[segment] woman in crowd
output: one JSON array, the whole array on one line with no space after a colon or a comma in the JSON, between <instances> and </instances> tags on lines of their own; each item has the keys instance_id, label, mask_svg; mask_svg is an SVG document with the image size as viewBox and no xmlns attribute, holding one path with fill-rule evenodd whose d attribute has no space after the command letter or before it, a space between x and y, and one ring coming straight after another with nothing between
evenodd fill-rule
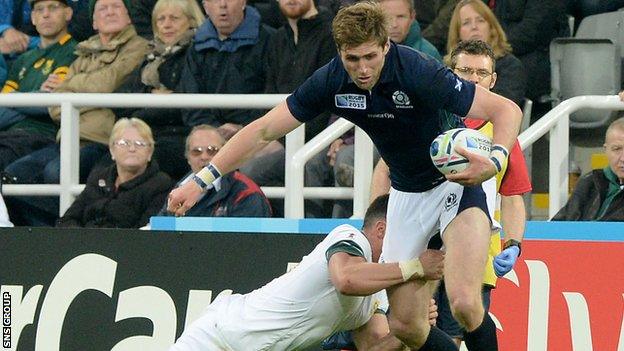
<instances>
[{"instance_id":1,"label":"woman in crowd","mask_svg":"<svg viewBox=\"0 0 624 351\"><path fill-rule=\"evenodd\" d=\"M505 33L495 15L482 0L461 0L455 8L450 22L447 49L449 53L456 47L459 41L477 39L487 42L493 49L496 61L495 65L496 83L492 91L510 99L521 107L523 106L527 82L526 74L521 61L512 54L512 48L508 41ZM449 55L444 59L448 66Z\"/></svg>"},{"instance_id":2,"label":"woman in crowd","mask_svg":"<svg viewBox=\"0 0 624 351\"><path fill-rule=\"evenodd\" d=\"M175 92L185 60L185 54L191 43L196 29L204 22L204 16L196 1L192 0L160 0L155 4L152 14L152 25L154 38L150 43L146 59L142 66L135 70L120 88L115 92L122 93L146 93L163 94ZM163 170L175 178L181 177L188 170L179 166L186 164L183 157L184 151L184 139L190 130L183 125L179 109L130 108L130 109L115 109L116 117L134 116L144 120L152 129L159 146L155 151L154 157L162 165Z\"/></svg>"},{"instance_id":3,"label":"woman in crowd","mask_svg":"<svg viewBox=\"0 0 624 351\"><path fill-rule=\"evenodd\" d=\"M166 198L169 190L173 184L171 178L159 169L157 163L151 160L154 149L154 141L150 127L140 119L134 118L122 118L114 125L109 143L109 148L114 164L106 168L94 170L90 175L85 188L68 210L57 222L57 226L64 227L99 227L122 228L137 228L149 222L150 216L155 215Z\"/></svg>"}]
</instances>

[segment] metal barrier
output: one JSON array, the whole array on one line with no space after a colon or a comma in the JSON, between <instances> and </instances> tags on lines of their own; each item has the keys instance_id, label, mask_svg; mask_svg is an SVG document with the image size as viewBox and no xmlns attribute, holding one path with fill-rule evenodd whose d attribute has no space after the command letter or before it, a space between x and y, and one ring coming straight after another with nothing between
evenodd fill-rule
<instances>
[{"instance_id":1,"label":"metal barrier","mask_svg":"<svg viewBox=\"0 0 624 351\"><path fill-rule=\"evenodd\" d=\"M553 217L566 203L568 196L568 179L569 131L569 118L570 114L583 108L624 110L624 103L620 101L619 96L579 96L563 101L519 135L520 146L524 149L536 141L548 132L550 133L549 146L549 218Z\"/></svg>"},{"instance_id":2,"label":"metal barrier","mask_svg":"<svg viewBox=\"0 0 624 351\"><path fill-rule=\"evenodd\" d=\"M13 94L0 94L0 106L61 106L61 165L60 184L30 185L7 185L2 189L6 195L60 195L60 214L64 213L84 187L78 183L79 141L79 107L128 107L221 108L270 108L287 98L285 94L249 94L245 95L203 94L70 94L17 93ZM324 198L345 199L354 198L354 218L362 218L367 205L372 165L372 143L365 133L356 127L354 188L321 187L303 188L303 175L305 162L354 125L346 120L339 120L304 145L304 125L286 136L286 164L285 187L262 187L268 197L285 197L285 218L303 218L303 198ZM569 138L569 114L583 108L624 110L624 105L617 96L583 96L572 98L561 103L522 133L519 138L523 150L550 131L550 169L549 192L550 196L549 213L550 218L564 205L567 198Z\"/></svg>"}]
</instances>

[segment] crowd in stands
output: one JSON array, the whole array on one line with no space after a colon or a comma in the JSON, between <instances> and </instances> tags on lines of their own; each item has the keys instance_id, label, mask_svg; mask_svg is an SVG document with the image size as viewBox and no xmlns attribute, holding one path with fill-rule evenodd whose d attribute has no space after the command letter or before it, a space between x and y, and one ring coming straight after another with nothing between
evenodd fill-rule
<instances>
[{"instance_id":1,"label":"crowd in stands","mask_svg":"<svg viewBox=\"0 0 624 351\"><path fill-rule=\"evenodd\" d=\"M101 0L0 0L0 81L3 93L194 93L215 94L289 93L337 54L331 33L331 21L338 8L354 0L286 0L249 2L242 0ZM80 181L88 185L63 217L58 218L58 199L53 197L5 197L11 220L17 225L141 227L162 208L167 190L173 186L172 179L186 180L188 172L202 168L225 142L247 124L261 116L264 111L238 109L91 108L80 108ZM496 83L491 89L522 106L526 97L537 101L550 91L549 43L553 38L568 35L566 12L579 17L624 6L621 0L604 3L588 0L379 0L389 18L391 40L418 50L428 59L448 62L448 54L461 41L481 39L494 48ZM0 108L0 166L4 172L3 182L23 184L58 184L60 170L59 140L60 106L46 108ZM188 215L215 216L282 216L279 201L270 204L258 186L284 186L284 144L275 141L236 172L222 180L222 193L205 197ZM305 186L353 186L353 133L348 132L311 160L306 167ZM313 201L306 201L306 217L349 217L352 211L349 201ZM306 142L341 116L326 115L306 125ZM147 196L134 204L128 204L127 196ZM124 164L127 153L132 160L132 166Z\"/></svg>"}]
</instances>

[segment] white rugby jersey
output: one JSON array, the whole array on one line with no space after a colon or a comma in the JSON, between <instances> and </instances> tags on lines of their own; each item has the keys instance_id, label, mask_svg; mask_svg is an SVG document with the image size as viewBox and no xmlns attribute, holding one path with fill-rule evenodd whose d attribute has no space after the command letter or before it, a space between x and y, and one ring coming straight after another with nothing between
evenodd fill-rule
<instances>
[{"instance_id":1,"label":"white rugby jersey","mask_svg":"<svg viewBox=\"0 0 624 351\"><path fill-rule=\"evenodd\" d=\"M229 297L226 308L220 309L220 315L216 323L217 330L231 348L235 350L299 350L319 344L326 337L338 331L355 329L368 321L376 309L387 310L387 300L384 290L371 296L346 296L339 293L331 282L328 268L327 249L338 243L360 253L370 263L372 259L371 247L365 236L357 229L349 225L341 225L328 234L326 238L291 271L275 279L263 287L245 295L233 295Z\"/></svg>"}]
</instances>

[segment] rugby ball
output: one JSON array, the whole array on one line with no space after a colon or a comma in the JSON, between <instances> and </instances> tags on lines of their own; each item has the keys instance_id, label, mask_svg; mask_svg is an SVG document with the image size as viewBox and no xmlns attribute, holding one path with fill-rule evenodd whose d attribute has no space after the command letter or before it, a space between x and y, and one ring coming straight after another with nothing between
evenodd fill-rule
<instances>
[{"instance_id":1,"label":"rugby ball","mask_svg":"<svg viewBox=\"0 0 624 351\"><path fill-rule=\"evenodd\" d=\"M446 131L435 138L430 147L430 156L435 167L443 174L452 174L460 172L466 169L469 165L469 160L455 152L455 147L458 145L468 151L474 153L484 156L489 157L491 149L491 138L474 129L464 128L457 128Z\"/></svg>"}]
</instances>

